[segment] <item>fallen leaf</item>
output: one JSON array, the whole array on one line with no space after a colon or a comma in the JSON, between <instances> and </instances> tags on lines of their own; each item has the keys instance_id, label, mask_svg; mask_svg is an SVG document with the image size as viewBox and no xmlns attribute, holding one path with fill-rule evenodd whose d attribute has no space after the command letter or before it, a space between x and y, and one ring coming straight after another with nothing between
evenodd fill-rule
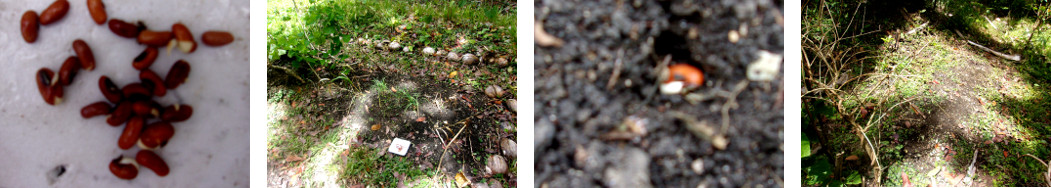
<instances>
[{"instance_id":1,"label":"fallen leaf","mask_svg":"<svg viewBox=\"0 0 1051 188\"><path fill-rule=\"evenodd\" d=\"M1005 158L1008 157L1008 152L1007 151L1003 151L1003 154Z\"/></svg>"},{"instance_id":2,"label":"fallen leaf","mask_svg":"<svg viewBox=\"0 0 1051 188\"><path fill-rule=\"evenodd\" d=\"M992 140L988 140L983 143L987 145L992 144Z\"/></svg>"},{"instance_id":3,"label":"fallen leaf","mask_svg":"<svg viewBox=\"0 0 1051 188\"><path fill-rule=\"evenodd\" d=\"M859 157L856 155L852 155L845 158L847 159L844 160L851 161L858 160Z\"/></svg>"},{"instance_id":4,"label":"fallen leaf","mask_svg":"<svg viewBox=\"0 0 1051 188\"><path fill-rule=\"evenodd\" d=\"M286 158L286 162L294 162L303 160L304 158L297 156L294 155L290 156Z\"/></svg>"},{"instance_id":5,"label":"fallen leaf","mask_svg":"<svg viewBox=\"0 0 1051 188\"><path fill-rule=\"evenodd\" d=\"M393 92L397 92L396 88L392 87L391 88L392 93Z\"/></svg>"},{"instance_id":6,"label":"fallen leaf","mask_svg":"<svg viewBox=\"0 0 1051 188\"><path fill-rule=\"evenodd\" d=\"M457 185L457 187L464 187L471 183L470 182L465 176L464 176L462 172L460 172L455 175L455 181Z\"/></svg>"},{"instance_id":7,"label":"fallen leaf","mask_svg":"<svg viewBox=\"0 0 1051 188\"><path fill-rule=\"evenodd\" d=\"M420 117L416 119L416 122L422 122L426 121L426 118L424 117Z\"/></svg>"},{"instance_id":8,"label":"fallen leaf","mask_svg":"<svg viewBox=\"0 0 1051 188\"><path fill-rule=\"evenodd\" d=\"M449 75L450 79L451 77L455 77L458 73L457 71L454 71L450 73Z\"/></svg>"},{"instance_id":9,"label":"fallen leaf","mask_svg":"<svg viewBox=\"0 0 1051 188\"><path fill-rule=\"evenodd\" d=\"M379 130L381 127L381 125L380 124L376 124L372 126L371 129L373 131Z\"/></svg>"}]
</instances>

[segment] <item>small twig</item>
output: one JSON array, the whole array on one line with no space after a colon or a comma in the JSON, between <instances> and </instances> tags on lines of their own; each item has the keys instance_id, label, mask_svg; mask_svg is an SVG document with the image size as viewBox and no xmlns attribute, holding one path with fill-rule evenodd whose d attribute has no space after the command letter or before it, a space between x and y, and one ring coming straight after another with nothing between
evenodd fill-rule
<instances>
[{"instance_id":1,"label":"small twig","mask_svg":"<svg viewBox=\"0 0 1051 188\"><path fill-rule=\"evenodd\" d=\"M268 67L282 70L288 74L292 76L297 79L303 83L309 83L295 73L295 72L288 68L281 66L274 65L270 64L268 64Z\"/></svg>"},{"instance_id":2,"label":"small twig","mask_svg":"<svg viewBox=\"0 0 1051 188\"><path fill-rule=\"evenodd\" d=\"M1020 56L1018 55L1014 55L1002 53L991 49L976 43L969 40L967 40L968 43L977 47L985 51L989 52L1002 58L1014 61L1018 61L1020 60Z\"/></svg>"},{"instance_id":3,"label":"small twig","mask_svg":"<svg viewBox=\"0 0 1051 188\"><path fill-rule=\"evenodd\" d=\"M463 125L459 131L457 133L449 142L450 146L452 143L452 141L456 140L460 134L468 125L466 122L470 119L477 115L477 113L476 113L456 123L457 124L458 124L462 123ZM444 156L446 156L446 154L449 148L447 145L443 150L442 155L440 158L439 164L435 170L435 177L438 177L438 172L442 167L442 165L444 161Z\"/></svg>"},{"instance_id":4,"label":"small twig","mask_svg":"<svg viewBox=\"0 0 1051 188\"><path fill-rule=\"evenodd\" d=\"M622 67L622 64L623 50L619 50L621 51L618 51L618 56L615 61L614 65L614 69L612 73L611 77L608 81L607 86L607 90L612 90L614 86L615 86L620 75L620 71Z\"/></svg>"}]
</instances>

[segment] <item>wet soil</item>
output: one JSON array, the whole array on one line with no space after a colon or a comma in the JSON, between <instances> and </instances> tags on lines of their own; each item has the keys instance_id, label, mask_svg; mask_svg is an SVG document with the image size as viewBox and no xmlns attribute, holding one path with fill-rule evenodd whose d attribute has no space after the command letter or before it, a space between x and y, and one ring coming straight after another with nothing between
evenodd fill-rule
<instances>
[{"instance_id":1,"label":"wet soil","mask_svg":"<svg viewBox=\"0 0 1051 188\"><path fill-rule=\"evenodd\" d=\"M650 1L634 0L572 1L536 1L536 18L547 33L565 42L560 46L539 46L535 48L535 160L535 185L542 187L687 187L708 186L731 187L754 186L781 187L783 176L783 65L774 80L767 82L747 80L747 66L758 59L760 50L783 55L783 25L780 1L755 0L735 1ZM656 68L668 55L673 62L690 64L703 70L705 81L702 87L694 92L714 97L695 103L688 102L680 95L661 95L657 87L662 80L654 73ZM723 134L728 142L724 150L713 146L713 141L693 134L687 127L690 120L695 120ZM609 137L624 128L625 123L641 126L644 133L614 138ZM737 34L737 41L732 41L731 30ZM676 118L671 114L686 114L685 118ZM730 105L725 116L722 109L725 105Z\"/></svg>"}]
</instances>

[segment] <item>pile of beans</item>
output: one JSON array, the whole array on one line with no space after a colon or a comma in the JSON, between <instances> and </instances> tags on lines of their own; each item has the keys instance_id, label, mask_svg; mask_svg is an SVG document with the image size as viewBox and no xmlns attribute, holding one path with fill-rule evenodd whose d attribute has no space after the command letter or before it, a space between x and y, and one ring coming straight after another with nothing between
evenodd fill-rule
<instances>
[{"instance_id":1,"label":"pile of beans","mask_svg":"<svg viewBox=\"0 0 1051 188\"><path fill-rule=\"evenodd\" d=\"M160 176L166 176L169 172L169 166L154 150L164 146L174 134L174 128L171 123L185 121L191 117L194 109L188 104L175 104L163 106L153 99L167 95L167 90L174 89L183 84L189 75L190 64L183 60L177 60L163 79L159 74L149 69L157 58L160 49L166 45L169 50L175 48L187 54L196 52L197 44L188 28L181 23L174 23L170 31L148 30L142 23L132 24L119 19L109 19L108 26L113 33L119 36L134 39L146 48L131 62L131 66L140 71L140 82L130 83L120 87L106 76L101 76L98 81L98 86L105 100L89 104L81 109L81 116L85 119L106 114L106 123L114 127L126 124L117 142L118 147L126 151L137 144L141 149L134 158L119 156L112 160L109 165L110 171L119 178L131 180L136 177L140 165L150 169ZM46 67L37 71L35 76L38 89L45 103L52 105L60 105L64 95L64 87L70 85L79 70L93 71L97 64L90 46L83 40L77 39L71 44L76 55L66 58L57 73ZM38 15L34 10L27 10L20 23L23 37L27 43L33 44L39 36L40 25L53 24L63 19L71 7L67 0L57 0ZM235 38L227 31L206 31L201 36L201 42L207 45L217 47L231 43ZM87 0L87 8L93 21L98 25L108 22L105 7L101 0Z\"/></svg>"}]
</instances>

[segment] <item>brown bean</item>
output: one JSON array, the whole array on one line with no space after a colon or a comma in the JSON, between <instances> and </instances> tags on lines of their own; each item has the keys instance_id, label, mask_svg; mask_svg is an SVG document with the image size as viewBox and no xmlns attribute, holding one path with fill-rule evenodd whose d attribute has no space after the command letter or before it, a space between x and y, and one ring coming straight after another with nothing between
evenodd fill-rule
<instances>
[{"instance_id":1,"label":"brown bean","mask_svg":"<svg viewBox=\"0 0 1051 188\"><path fill-rule=\"evenodd\" d=\"M61 85L66 86L70 85L80 68L80 64L81 64L77 58L73 56L69 56L64 62L60 68L58 78Z\"/></svg>"},{"instance_id":2,"label":"brown bean","mask_svg":"<svg viewBox=\"0 0 1051 188\"><path fill-rule=\"evenodd\" d=\"M118 156L117 158L113 159L109 165L109 168L112 173L119 178L128 180L133 179L137 177L138 169L137 165L135 164L133 159L129 158L126 158L122 156Z\"/></svg>"},{"instance_id":3,"label":"brown bean","mask_svg":"<svg viewBox=\"0 0 1051 188\"><path fill-rule=\"evenodd\" d=\"M175 44L183 53L191 53L195 51L197 47L197 44L194 39L191 32L186 26L181 23L177 23L172 26L172 31L175 37L175 40L171 41L177 43Z\"/></svg>"},{"instance_id":4,"label":"brown bean","mask_svg":"<svg viewBox=\"0 0 1051 188\"><path fill-rule=\"evenodd\" d=\"M137 43L144 44L150 46L163 46L169 43L174 36L171 31L157 31L145 30L141 31L137 37Z\"/></svg>"},{"instance_id":5,"label":"brown bean","mask_svg":"<svg viewBox=\"0 0 1051 188\"><path fill-rule=\"evenodd\" d=\"M40 23L43 25L48 25L62 19L68 12L70 6L67 0L57 0L48 7L48 8L41 12L40 17Z\"/></svg>"},{"instance_id":6,"label":"brown bean","mask_svg":"<svg viewBox=\"0 0 1051 188\"><path fill-rule=\"evenodd\" d=\"M39 17L35 11L29 10L24 13L21 19L21 29L24 40L28 43L33 43L37 40L39 29Z\"/></svg>"},{"instance_id":7,"label":"brown bean","mask_svg":"<svg viewBox=\"0 0 1051 188\"><path fill-rule=\"evenodd\" d=\"M174 89L180 85L185 82L191 69L189 64L185 61L180 59L176 62L172 66L165 78L165 86L169 89Z\"/></svg>"},{"instance_id":8,"label":"brown bean","mask_svg":"<svg viewBox=\"0 0 1051 188\"><path fill-rule=\"evenodd\" d=\"M141 30L139 26L129 23L119 19L111 19L108 23L110 30L117 35L128 38L137 38Z\"/></svg>"},{"instance_id":9,"label":"brown bean","mask_svg":"<svg viewBox=\"0 0 1051 188\"><path fill-rule=\"evenodd\" d=\"M72 45L74 50L76 54L79 59L81 65L80 67L86 70L90 71L95 68L95 58L91 49L86 42L80 39L76 39Z\"/></svg>"},{"instance_id":10,"label":"brown bean","mask_svg":"<svg viewBox=\"0 0 1051 188\"><path fill-rule=\"evenodd\" d=\"M87 7L92 18L97 24L97 25L101 25L106 22L108 16L107 15L105 8L105 6L101 0L87 0Z\"/></svg>"},{"instance_id":11,"label":"brown bean","mask_svg":"<svg viewBox=\"0 0 1051 188\"><path fill-rule=\"evenodd\" d=\"M135 69L140 70L146 69L153 64L157 57L159 53L156 47L149 46L133 60L132 65Z\"/></svg>"},{"instance_id":12,"label":"brown bean","mask_svg":"<svg viewBox=\"0 0 1051 188\"><path fill-rule=\"evenodd\" d=\"M138 140L143 127L145 123L145 118L141 116L133 116L128 120L125 128L118 140L118 146L122 149L126 150L132 147Z\"/></svg>"},{"instance_id":13,"label":"brown bean","mask_svg":"<svg viewBox=\"0 0 1051 188\"><path fill-rule=\"evenodd\" d=\"M223 31L208 31L203 33L201 39L203 43L207 45L216 47L225 45L230 43L235 39L231 33Z\"/></svg>"},{"instance_id":14,"label":"brown bean","mask_svg":"<svg viewBox=\"0 0 1051 188\"><path fill-rule=\"evenodd\" d=\"M160 158L157 154L152 151L148 150L140 150L136 156L136 162L143 166L152 170L159 176L166 176L169 172L169 168L162 158Z\"/></svg>"},{"instance_id":15,"label":"brown bean","mask_svg":"<svg viewBox=\"0 0 1051 188\"><path fill-rule=\"evenodd\" d=\"M160 117L160 105L155 102L151 100L140 100L133 103L132 107L133 111L136 115L147 117Z\"/></svg>"},{"instance_id":16,"label":"brown bean","mask_svg":"<svg viewBox=\"0 0 1051 188\"><path fill-rule=\"evenodd\" d=\"M119 103L122 98L122 92L120 88L106 76L101 76L99 80L99 87L101 92L108 101L112 103Z\"/></svg>"},{"instance_id":17,"label":"brown bean","mask_svg":"<svg viewBox=\"0 0 1051 188\"><path fill-rule=\"evenodd\" d=\"M188 119L192 116L193 112L192 106L188 105L183 105L178 104L166 107L162 112L160 117L162 121L175 122L179 122L184 121Z\"/></svg>"},{"instance_id":18,"label":"brown bean","mask_svg":"<svg viewBox=\"0 0 1051 188\"><path fill-rule=\"evenodd\" d=\"M36 75L36 79L38 87L39 93L40 91L42 97L47 104L54 105L54 99L52 96L52 84L55 83L54 78L55 75L53 71L47 68L41 68Z\"/></svg>"},{"instance_id":19,"label":"brown bean","mask_svg":"<svg viewBox=\"0 0 1051 188\"><path fill-rule=\"evenodd\" d=\"M104 101L100 101L100 102L93 103L86 106L82 108L81 113L82 117L86 119L87 118L89 118L100 115L109 114L111 111L111 107L108 103Z\"/></svg>"},{"instance_id":20,"label":"brown bean","mask_svg":"<svg viewBox=\"0 0 1051 188\"><path fill-rule=\"evenodd\" d=\"M140 83L133 83L127 85L122 88L122 93L125 98L125 100L132 99L149 99L152 95L150 90L145 87Z\"/></svg>"},{"instance_id":21,"label":"brown bean","mask_svg":"<svg viewBox=\"0 0 1051 188\"><path fill-rule=\"evenodd\" d=\"M139 145L144 149L151 149L155 148L159 146L161 147L165 146L174 133L174 127L169 123L164 121L160 121L149 125L145 127L140 137Z\"/></svg>"},{"instance_id":22,"label":"brown bean","mask_svg":"<svg viewBox=\"0 0 1051 188\"><path fill-rule=\"evenodd\" d=\"M132 102L128 101L120 101L116 106L116 107L107 118L107 123L112 126L118 126L126 122L132 115Z\"/></svg>"},{"instance_id":23,"label":"brown bean","mask_svg":"<svg viewBox=\"0 0 1051 188\"><path fill-rule=\"evenodd\" d=\"M162 97L166 95L167 88L164 81L160 78L158 74L148 69L144 69L140 74L140 79L143 85L151 86L147 88L152 88L153 94L159 97Z\"/></svg>"}]
</instances>

